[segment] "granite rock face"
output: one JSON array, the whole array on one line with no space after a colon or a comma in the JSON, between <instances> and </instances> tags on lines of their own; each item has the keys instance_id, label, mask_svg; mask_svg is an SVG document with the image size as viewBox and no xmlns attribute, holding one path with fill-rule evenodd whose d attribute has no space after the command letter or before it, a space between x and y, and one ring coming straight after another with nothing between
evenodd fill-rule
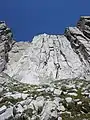
<instances>
[{"instance_id":1,"label":"granite rock face","mask_svg":"<svg viewBox=\"0 0 90 120\"><path fill-rule=\"evenodd\" d=\"M11 50L13 41L12 38L13 36L11 31L10 28L7 27L5 23L6 22L1 21L0 24L0 72L2 72L5 68L6 64L9 60L8 56L8 52Z\"/></svg>"},{"instance_id":2,"label":"granite rock face","mask_svg":"<svg viewBox=\"0 0 90 120\"><path fill-rule=\"evenodd\" d=\"M24 83L35 84L40 84L50 82L55 80L66 79L78 78L80 79L84 78L87 79L89 78L90 68L90 41L89 36L90 28L89 24L90 20L90 17L81 17L77 25L77 27L70 27L66 28L64 35L49 35L45 34L39 35L34 37L31 43L27 42L17 42L9 53L9 61L7 65L7 69L5 70L5 74L6 73L12 77Z\"/></svg>"}]
</instances>

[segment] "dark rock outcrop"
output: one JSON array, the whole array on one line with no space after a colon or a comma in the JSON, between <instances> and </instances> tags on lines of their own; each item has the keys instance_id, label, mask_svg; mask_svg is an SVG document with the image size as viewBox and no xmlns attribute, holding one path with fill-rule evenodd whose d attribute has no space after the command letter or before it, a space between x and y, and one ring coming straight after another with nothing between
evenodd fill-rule
<instances>
[{"instance_id":1,"label":"dark rock outcrop","mask_svg":"<svg viewBox=\"0 0 90 120\"><path fill-rule=\"evenodd\" d=\"M78 27L80 31L83 32L84 35L90 39L90 16L86 16L85 18L85 16L81 16L79 22L77 24L77 29Z\"/></svg>"},{"instance_id":2,"label":"dark rock outcrop","mask_svg":"<svg viewBox=\"0 0 90 120\"><path fill-rule=\"evenodd\" d=\"M5 68L7 61L8 63L9 58L8 57L8 53L11 49L12 48L13 40L12 39L13 35L10 28L8 28L6 24L4 23L6 22L1 21L0 24L0 72L2 72Z\"/></svg>"}]
</instances>

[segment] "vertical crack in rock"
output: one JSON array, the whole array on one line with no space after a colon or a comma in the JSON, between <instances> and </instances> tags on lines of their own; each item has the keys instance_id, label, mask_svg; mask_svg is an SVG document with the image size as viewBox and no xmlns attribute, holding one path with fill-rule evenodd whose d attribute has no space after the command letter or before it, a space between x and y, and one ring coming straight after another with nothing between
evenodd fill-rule
<instances>
[{"instance_id":1,"label":"vertical crack in rock","mask_svg":"<svg viewBox=\"0 0 90 120\"><path fill-rule=\"evenodd\" d=\"M42 55L41 52L42 54L42 49L44 45L44 38L42 38L42 44L40 50L40 58L39 67L40 65L43 61L41 59Z\"/></svg>"},{"instance_id":2,"label":"vertical crack in rock","mask_svg":"<svg viewBox=\"0 0 90 120\"><path fill-rule=\"evenodd\" d=\"M57 39L56 38L53 39L53 51L54 51L54 56L56 56L56 61L55 60L53 60L54 61L55 69L56 69L56 75L55 76L56 79L58 78L58 72L59 72L59 69L62 69L60 67L59 59L58 56L59 56L58 50L59 51L58 48L59 48L59 46L58 47L56 46ZM53 59L54 59L54 58Z\"/></svg>"}]
</instances>

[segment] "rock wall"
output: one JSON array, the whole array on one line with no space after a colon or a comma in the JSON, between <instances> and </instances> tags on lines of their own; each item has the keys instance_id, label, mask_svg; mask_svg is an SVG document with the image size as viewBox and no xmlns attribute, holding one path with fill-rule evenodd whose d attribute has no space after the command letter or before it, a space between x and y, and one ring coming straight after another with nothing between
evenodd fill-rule
<instances>
[{"instance_id":1,"label":"rock wall","mask_svg":"<svg viewBox=\"0 0 90 120\"><path fill-rule=\"evenodd\" d=\"M5 23L6 22L1 21L0 24L0 72L2 72L5 68L6 64L9 60L8 56L8 52L11 50L13 42L12 38L13 36L11 31L10 28L7 27Z\"/></svg>"},{"instance_id":2,"label":"rock wall","mask_svg":"<svg viewBox=\"0 0 90 120\"><path fill-rule=\"evenodd\" d=\"M7 63L7 68L5 71L7 74L16 79L22 82L26 83L35 84L46 83L50 81L58 80L63 79L74 79L78 78L79 79L83 79L81 78L87 79L89 78L90 68L90 38L89 40L90 34L89 36L90 28L89 24L90 18L90 17L81 17L78 23L77 22L77 27L70 27L66 28L64 35L49 35L45 34L39 35L34 37L31 43L27 42L28 43L23 42L19 42L14 45L14 47L15 51L19 50L17 51L19 52L13 52L13 48L9 53L9 57L10 59L8 65ZM20 49L20 46L22 46L22 49ZM11 56L15 56L14 58ZM17 46L18 44L18 48Z\"/></svg>"}]
</instances>

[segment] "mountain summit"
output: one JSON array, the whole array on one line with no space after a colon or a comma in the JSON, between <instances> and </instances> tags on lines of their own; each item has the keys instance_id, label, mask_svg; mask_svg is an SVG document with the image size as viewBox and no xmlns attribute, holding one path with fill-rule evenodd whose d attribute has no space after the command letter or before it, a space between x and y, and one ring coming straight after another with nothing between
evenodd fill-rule
<instances>
[{"instance_id":1,"label":"mountain summit","mask_svg":"<svg viewBox=\"0 0 90 120\"><path fill-rule=\"evenodd\" d=\"M76 27L70 27L66 28L64 34L62 35L54 35L42 34L34 37L31 43L29 42L16 42L11 38L10 29L6 28L5 23L1 22L0 25L1 41L0 46L2 46L0 50L4 52L3 56L3 59L1 55L0 70L0 71L4 71L6 73L11 77L24 83L35 84L40 84L62 79L74 79L78 78L80 79L85 78L83 79L88 79L90 72L90 17L86 16L82 16L78 22Z\"/></svg>"}]
</instances>

